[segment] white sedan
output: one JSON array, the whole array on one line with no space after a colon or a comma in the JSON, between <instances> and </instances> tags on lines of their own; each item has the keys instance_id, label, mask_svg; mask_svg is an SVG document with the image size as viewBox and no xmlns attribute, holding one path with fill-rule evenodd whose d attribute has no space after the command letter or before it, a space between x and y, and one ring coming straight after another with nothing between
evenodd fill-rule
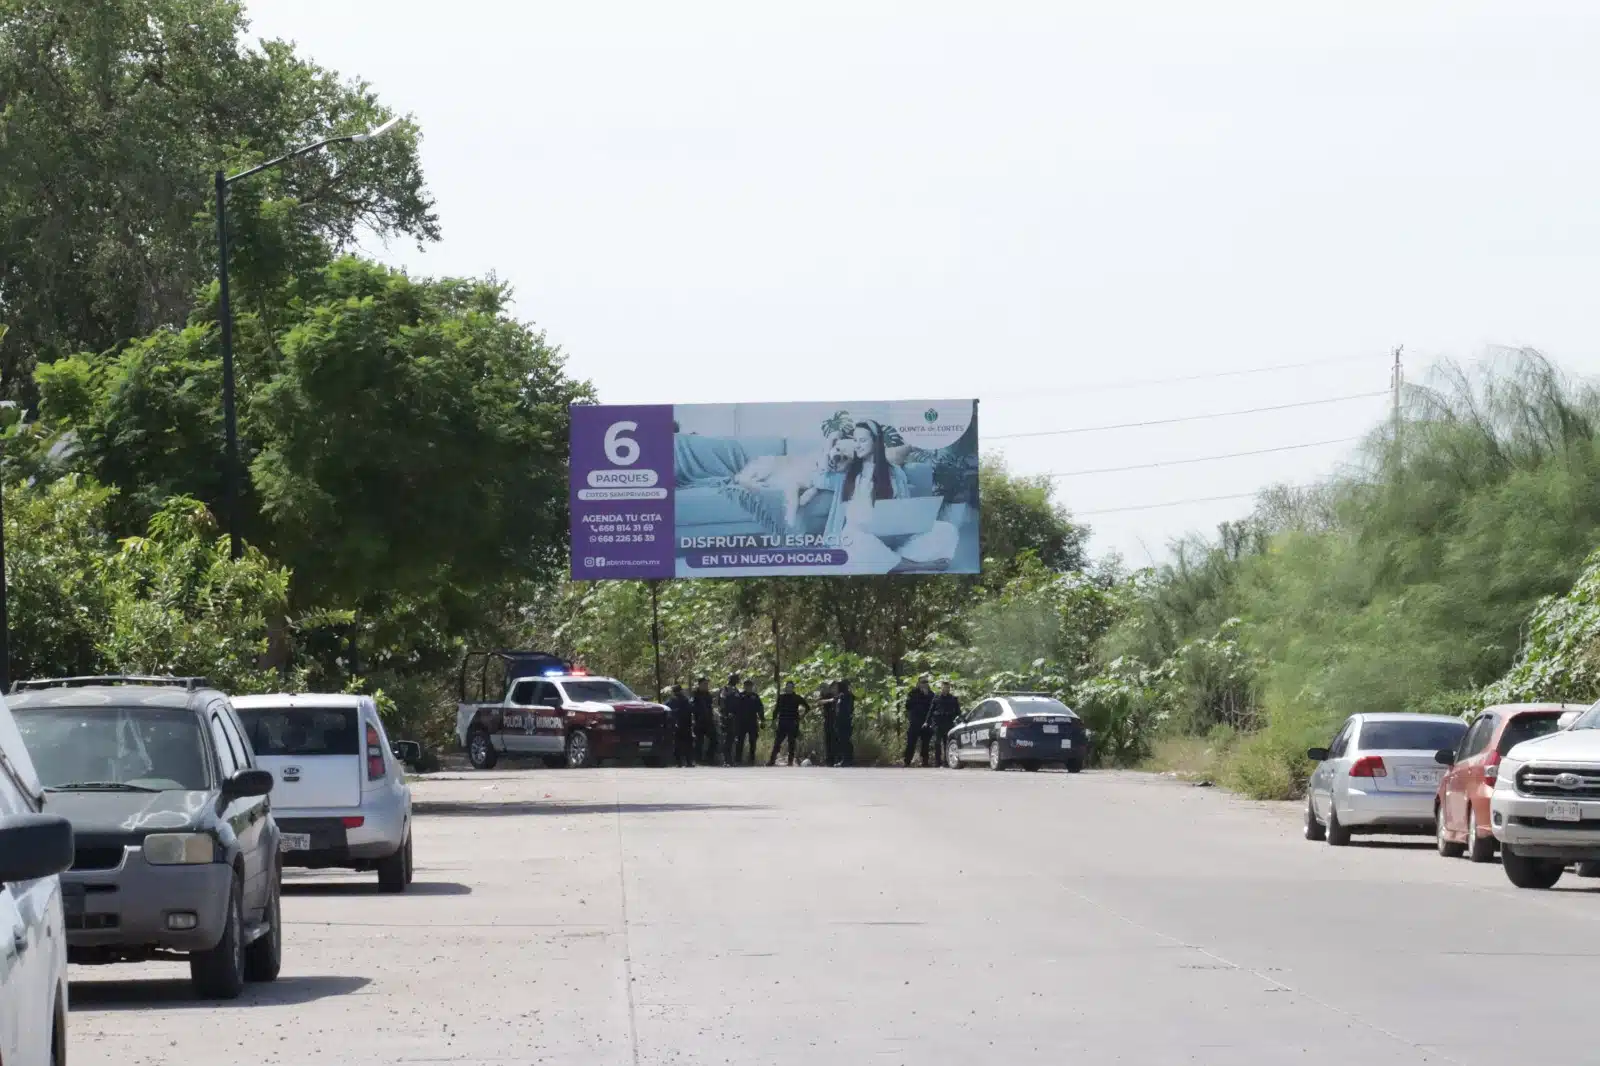
<instances>
[{"instance_id":1,"label":"white sedan","mask_svg":"<svg viewBox=\"0 0 1600 1066\"><path fill-rule=\"evenodd\" d=\"M1434 757L1439 750L1456 748L1468 725L1458 718L1435 715L1363 713L1348 718L1326 748L1311 748L1307 756L1319 763L1308 781L1304 829L1306 839L1342 846L1348 844L1353 833L1430 834L1434 832L1434 801L1443 770Z\"/></svg>"}]
</instances>

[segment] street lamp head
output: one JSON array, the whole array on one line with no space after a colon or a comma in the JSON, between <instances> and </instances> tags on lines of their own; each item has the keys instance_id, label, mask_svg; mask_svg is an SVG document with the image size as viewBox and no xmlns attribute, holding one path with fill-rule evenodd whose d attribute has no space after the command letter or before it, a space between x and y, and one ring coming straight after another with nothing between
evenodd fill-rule
<instances>
[{"instance_id":1,"label":"street lamp head","mask_svg":"<svg viewBox=\"0 0 1600 1066\"><path fill-rule=\"evenodd\" d=\"M398 116L392 118L375 129L368 132L354 135L351 139L353 143L360 143L380 137L387 133L401 121Z\"/></svg>"}]
</instances>

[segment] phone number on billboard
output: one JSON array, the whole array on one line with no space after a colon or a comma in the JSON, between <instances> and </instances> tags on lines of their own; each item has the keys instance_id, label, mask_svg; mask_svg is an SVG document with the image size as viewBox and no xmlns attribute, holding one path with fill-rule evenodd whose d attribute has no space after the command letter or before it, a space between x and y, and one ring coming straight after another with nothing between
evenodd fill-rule
<instances>
[{"instance_id":1,"label":"phone number on billboard","mask_svg":"<svg viewBox=\"0 0 1600 1066\"><path fill-rule=\"evenodd\" d=\"M655 534L603 534L589 536L586 542L597 544L639 543L653 543L656 539Z\"/></svg>"},{"instance_id":2,"label":"phone number on billboard","mask_svg":"<svg viewBox=\"0 0 1600 1066\"><path fill-rule=\"evenodd\" d=\"M645 522L647 523L612 523L593 525L590 532L597 533L651 532L655 531L655 523Z\"/></svg>"}]
</instances>

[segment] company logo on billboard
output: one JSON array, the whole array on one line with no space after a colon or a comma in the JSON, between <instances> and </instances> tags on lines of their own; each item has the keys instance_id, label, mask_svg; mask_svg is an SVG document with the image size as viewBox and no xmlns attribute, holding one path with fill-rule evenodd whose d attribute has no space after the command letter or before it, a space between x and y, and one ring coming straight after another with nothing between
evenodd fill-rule
<instances>
[{"instance_id":1,"label":"company logo on billboard","mask_svg":"<svg viewBox=\"0 0 1600 1066\"><path fill-rule=\"evenodd\" d=\"M588 471L585 479L589 487L578 491L578 499L588 501L625 500L660 500L668 497L668 488L658 486L658 474L654 469L605 469Z\"/></svg>"},{"instance_id":2,"label":"company logo on billboard","mask_svg":"<svg viewBox=\"0 0 1600 1066\"><path fill-rule=\"evenodd\" d=\"M938 421L938 411L933 408L929 408L923 415L925 421L929 423L934 423Z\"/></svg>"}]
</instances>

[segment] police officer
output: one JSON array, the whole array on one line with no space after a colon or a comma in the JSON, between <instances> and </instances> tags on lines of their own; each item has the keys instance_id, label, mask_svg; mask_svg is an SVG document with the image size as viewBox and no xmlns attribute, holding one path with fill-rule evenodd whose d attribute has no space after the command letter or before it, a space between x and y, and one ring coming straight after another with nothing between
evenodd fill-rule
<instances>
[{"instance_id":1,"label":"police officer","mask_svg":"<svg viewBox=\"0 0 1600 1066\"><path fill-rule=\"evenodd\" d=\"M789 766L798 765L796 753L802 711L810 711L810 703L796 692L793 681L787 683L775 702L775 736L768 766L775 765L780 748L787 739Z\"/></svg>"},{"instance_id":2,"label":"police officer","mask_svg":"<svg viewBox=\"0 0 1600 1066\"><path fill-rule=\"evenodd\" d=\"M695 732L695 756L709 765L716 765L719 760L719 747L713 696L709 688L708 677L699 677L691 698L691 703Z\"/></svg>"},{"instance_id":3,"label":"police officer","mask_svg":"<svg viewBox=\"0 0 1600 1066\"><path fill-rule=\"evenodd\" d=\"M693 711L691 703L680 684L674 684L666 704L673 714L674 741L674 753L677 765L681 767L692 767L695 763L695 745Z\"/></svg>"},{"instance_id":4,"label":"police officer","mask_svg":"<svg viewBox=\"0 0 1600 1066\"><path fill-rule=\"evenodd\" d=\"M920 750L921 766L928 767L929 731L929 721L933 708L934 698L926 675L920 677L916 685L906 698L905 705L907 716L907 732L903 760L904 766L909 767L915 754Z\"/></svg>"},{"instance_id":5,"label":"police officer","mask_svg":"<svg viewBox=\"0 0 1600 1066\"><path fill-rule=\"evenodd\" d=\"M934 698L931 739L935 753L935 759L942 763L945 761L949 734L961 712L959 700L953 692L951 683L947 680L942 682L940 693Z\"/></svg>"},{"instance_id":6,"label":"police officer","mask_svg":"<svg viewBox=\"0 0 1600 1066\"><path fill-rule=\"evenodd\" d=\"M823 720L824 766L835 766L837 751L837 738L836 717L837 697L834 682L824 682L820 688L819 697Z\"/></svg>"},{"instance_id":7,"label":"police officer","mask_svg":"<svg viewBox=\"0 0 1600 1066\"><path fill-rule=\"evenodd\" d=\"M764 706L755 689L755 681L747 679L744 683L743 691L737 694L736 715L735 725L737 732L734 752L736 760L742 760L748 765L753 765L756 754L757 739L764 719Z\"/></svg>"},{"instance_id":8,"label":"police officer","mask_svg":"<svg viewBox=\"0 0 1600 1066\"><path fill-rule=\"evenodd\" d=\"M734 749L738 706L740 702L739 677L738 673L730 673L727 684L718 693L717 701L719 725L722 735L722 765L734 765Z\"/></svg>"},{"instance_id":9,"label":"police officer","mask_svg":"<svg viewBox=\"0 0 1600 1066\"><path fill-rule=\"evenodd\" d=\"M853 766L853 716L855 704L855 698L848 680L840 680L837 685L835 720L836 740L840 766Z\"/></svg>"}]
</instances>

